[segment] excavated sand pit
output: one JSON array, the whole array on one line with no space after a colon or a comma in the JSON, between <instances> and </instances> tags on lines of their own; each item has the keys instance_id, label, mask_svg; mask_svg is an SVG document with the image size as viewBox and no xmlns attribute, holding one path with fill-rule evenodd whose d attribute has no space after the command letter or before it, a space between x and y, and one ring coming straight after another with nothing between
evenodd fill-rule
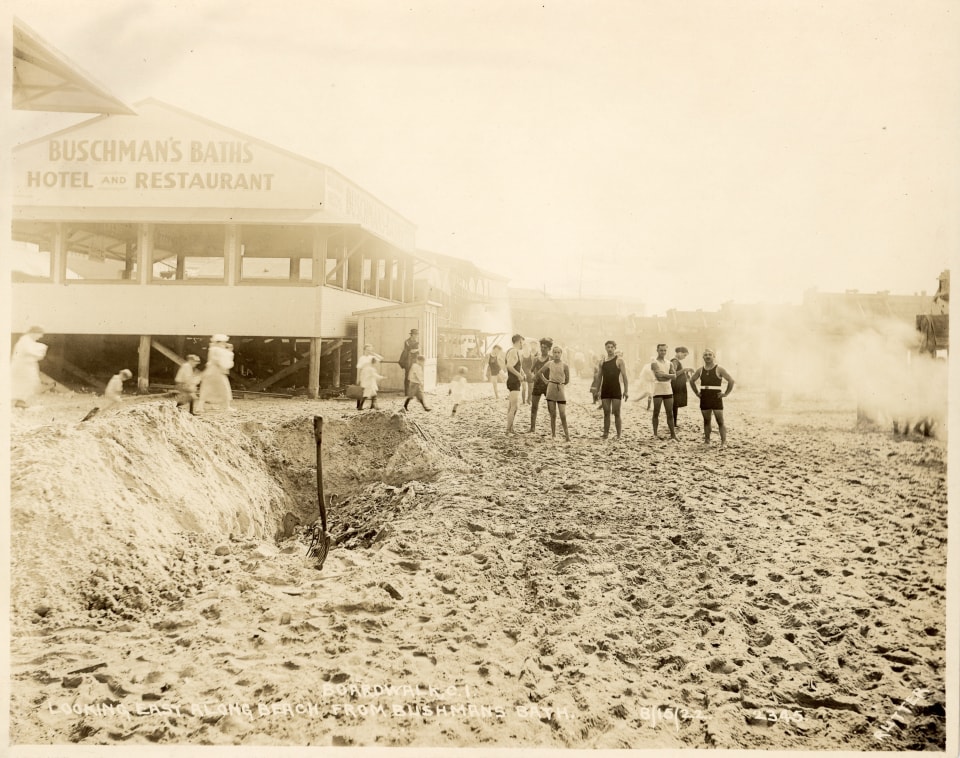
<instances>
[{"instance_id":1,"label":"excavated sand pit","mask_svg":"<svg viewBox=\"0 0 960 758\"><path fill-rule=\"evenodd\" d=\"M142 403L77 424L41 427L17 436L11 450L13 511L12 520L13 608L19 623L42 617L102 610L108 615L130 620L204 589L205 542L212 540L271 542L284 539L284 523L306 526L318 518L315 439L312 415L301 415L274 423L222 415L195 419L166 404ZM330 523L341 523L336 504L349 505L351 519L379 528L375 496L367 507L363 498L352 497L371 485L404 486L408 481L432 479L443 464L417 427L399 415L370 413L326 421L323 428L324 490L330 502Z\"/></svg>"}]
</instances>

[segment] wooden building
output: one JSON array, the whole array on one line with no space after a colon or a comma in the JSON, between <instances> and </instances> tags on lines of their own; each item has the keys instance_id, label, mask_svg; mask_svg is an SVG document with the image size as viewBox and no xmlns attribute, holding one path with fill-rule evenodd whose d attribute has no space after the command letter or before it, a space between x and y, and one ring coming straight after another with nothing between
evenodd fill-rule
<instances>
[{"instance_id":1,"label":"wooden building","mask_svg":"<svg viewBox=\"0 0 960 758\"><path fill-rule=\"evenodd\" d=\"M227 333L236 347L235 387L243 389L304 388L313 397L324 387L338 387L352 380L359 311L414 301L415 227L410 221L331 168L153 99L135 104L138 116L105 115L19 146L13 152L12 332L18 333L37 323L46 329L50 351L44 367L98 385L123 366L137 369L138 388L170 381L186 352L201 354L211 333Z\"/></svg>"},{"instance_id":2,"label":"wooden building","mask_svg":"<svg viewBox=\"0 0 960 758\"><path fill-rule=\"evenodd\" d=\"M415 252L418 259L415 287L419 301L438 303L436 367L437 381L447 382L460 367L466 368L468 381L481 381L485 355L495 342L509 341L512 330L511 316L507 294L507 277L482 269L471 261L420 249Z\"/></svg>"},{"instance_id":3,"label":"wooden building","mask_svg":"<svg viewBox=\"0 0 960 758\"><path fill-rule=\"evenodd\" d=\"M418 329L419 355L424 357L424 390L431 391L437 383L437 327L441 305L437 303L426 301L407 304L389 305L358 312L358 345L361 350L364 344L370 344L383 359L378 372L384 377L379 383L380 391L403 391L405 371L399 366L399 357L405 341L410 335L412 329Z\"/></svg>"}]
</instances>

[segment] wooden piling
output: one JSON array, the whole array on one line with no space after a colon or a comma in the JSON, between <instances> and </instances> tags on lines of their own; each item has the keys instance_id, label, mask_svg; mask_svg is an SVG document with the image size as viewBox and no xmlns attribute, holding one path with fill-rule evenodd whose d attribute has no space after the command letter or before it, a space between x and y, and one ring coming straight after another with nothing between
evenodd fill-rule
<instances>
[{"instance_id":1,"label":"wooden piling","mask_svg":"<svg viewBox=\"0 0 960 758\"><path fill-rule=\"evenodd\" d=\"M312 548L311 552L318 560L317 569L321 568L328 552L330 540L327 528L327 517L323 483L322 462L322 436L323 420L321 416L315 416L313 421L316 447L317 492L321 523L320 525L321 531L316 540L317 544Z\"/></svg>"}]
</instances>

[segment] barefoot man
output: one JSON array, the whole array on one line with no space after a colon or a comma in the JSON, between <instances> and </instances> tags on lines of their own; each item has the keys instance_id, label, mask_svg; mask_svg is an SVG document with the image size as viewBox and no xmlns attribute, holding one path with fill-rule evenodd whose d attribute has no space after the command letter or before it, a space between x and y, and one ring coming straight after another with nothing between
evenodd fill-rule
<instances>
[{"instance_id":1,"label":"barefoot man","mask_svg":"<svg viewBox=\"0 0 960 758\"><path fill-rule=\"evenodd\" d=\"M546 395L551 426L551 437L556 438L556 418L559 413L563 431L566 442L570 442L565 409L566 402L564 387L570 380L570 374L569 367L562 360L563 350L558 346L553 346L552 351L552 360L541 368L538 375L543 377L547 383Z\"/></svg>"},{"instance_id":2,"label":"barefoot man","mask_svg":"<svg viewBox=\"0 0 960 758\"><path fill-rule=\"evenodd\" d=\"M531 394L531 415L529 432L531 433L535 431L539 405L541 397L546 394L547 388L547 381L540 376L541 369L551 360L551 351L553 344L552 338L547 337L539 339L541 354L534 359L532 366L532 371L534 375L534 382Z\"/></svg>"},{"instance_id":3,"label":"barefoot man","mask_svg":"<svg viewBox=\"0 0 960 758\"><path fill-rule=\"evenodd\" d=\"M512 345L506 354L506 362L507 377L506 382L508 393L508 405L506 434L514 434L513 426L520 399L521 389L525 382L525 377L522 370L522 358L523 336L515 333L512 338Z\"/></svg>"},{"instance_id":4,"label":"barefoot man","mask_svg":"<svg viewBox=\"0 0 960 758\"><path fill-rule=\"evenodd\" d=\"M690 385L694 393L700 400L700 406L703 418L704 428L704 444L709 444L711 433L711 414L716 417L721 439L721 447L726 443L726 431L723 415L723 398L729 395L733 388L735 383L727 371L715 363L715 353L709 348L704 350L703 357L703 366L695 371L690 380ZM726 391L721 389L721 379L727 380ZM699 379L701 386L698 390L697 383Z\"/></svg>"},{"instance_id":5,"label":"barefoot man","mask_svg":"<svg viewBox=\"0 0 960 758\"><path fill-rule=\"evenodd\" d=\"M650 365L655 378L654 391L654 404L652 422L654 436L659 438L658 431L659 416L661 407L664 407L671 440L677 441L675 430L673 412L673 394L672 381L675 375L674 371L666 359L667 347L666 343L659 343L657 347L657 357Z\"/></svg>"},{"instance_id":6,"label":"barefoot man","mask_svg":"<svg viewBox=\"0 0 960 758\"><path fill-rule=\"evenodd\" d=\"M603 431L602 438L607 439L609 435L611 414L614 418L617 440L621 437L622 426L621 413L621 400L627 401L628 380L626 368L623 360L616 352L616 341L608 340L605 344L606 358L599 363L598 370L596 375L594 396L599 397L603 410Z\"/></svg>"}]
</instances>

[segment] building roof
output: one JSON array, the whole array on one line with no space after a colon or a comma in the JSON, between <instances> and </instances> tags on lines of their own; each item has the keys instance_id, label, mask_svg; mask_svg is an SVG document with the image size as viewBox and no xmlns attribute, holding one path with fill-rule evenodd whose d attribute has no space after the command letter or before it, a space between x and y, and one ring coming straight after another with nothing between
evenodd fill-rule
<instances>
[{"instance_id":1,"label":"building roof","mask_svg":"<svg viewBox=\"0 0 960 758\"><path fill-rule=\"evenodd\" d=\"M645 304L638 300L612 296L605 297L599 296L556 296L542 290L510 287L507 292L513 310L532 309L548 311L561 314L575 314L581 316L600 316L623 317L642 313L645 309Z\"/></svg>"},{"instance_id":2,"label":"building roof","mask_svg":"<svg viewBox=\"0 0 960 758\"><path fill-rule=\"evenodd\" d=\"M19 110L135 115L136 111L107 90L18 18L13 18L13 108Z\"/></svg>"},{"instance_id":3,"label":"building roof","mask_svg":"<svg viewBox=\"0 0 960 758\"><path fill-rule=\"evenodd\" d=\"M806 292L804 298L804 308L809 315L823 322L843 322L889 318L913 323L916 315L929 311L932 300L928 295L894 295L886 291L875 293L863 293L854 290L842 293Z\"/></svg>"},{"instance_id":4,"label":"building roof","mask_svg":"<svg viewBox=\"0 0 960 758\"><path fill-rule=\"evenodd\" d=\"M421 249L414 251L414 256L424 262L437 267L459 270L474 276L499 281L509 281L509 277L480 268L472 261L449 255Z\"/></svg>"}]
</instances>

